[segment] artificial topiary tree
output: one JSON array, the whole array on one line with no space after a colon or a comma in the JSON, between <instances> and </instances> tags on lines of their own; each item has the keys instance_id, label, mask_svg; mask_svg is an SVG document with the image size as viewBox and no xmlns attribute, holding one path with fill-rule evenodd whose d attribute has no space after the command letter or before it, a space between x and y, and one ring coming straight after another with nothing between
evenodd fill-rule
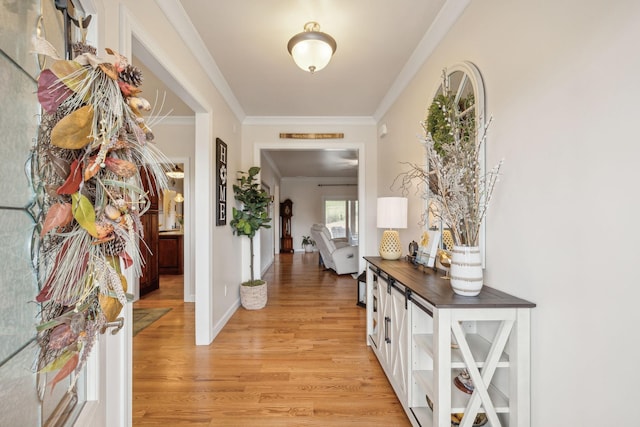
<instances>
[{"instance_id":1,"label":"artificial topiary tree","mask_svg":"<svg viewBox=\"0 0 640 427\"><path fill-rule=\"evenodd\" d=\"M250 264L251 280L242 284L245 286L255 286L265 283L259 279L254 279L254 238L257 231L261 228L271 228L270 224L271 220L268 215L268 206L271 201L270 195L265 190L261 188L256 178L261 168L253 166L246 172L239 172L241 176L237 179L238 183L233 185L234 197L242 206L240 210L233 207L232 213L233 219L229 222L234 234L241 235L246 235L250 240Z\"/></svg>"}]
</instances>

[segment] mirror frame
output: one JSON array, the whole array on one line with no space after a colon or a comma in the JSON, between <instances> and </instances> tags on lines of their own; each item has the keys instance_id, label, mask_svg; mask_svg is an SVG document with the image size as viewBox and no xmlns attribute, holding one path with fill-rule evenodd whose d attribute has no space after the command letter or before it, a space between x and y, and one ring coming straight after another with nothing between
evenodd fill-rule
<instances>
[{"instance_id":1,"label":"mirror frame","mask_svg":"<svg viewBox=\"0 0 640 427\"><path fill-rule=\"evenodd\" d=\"M485 100L485 89L482 77L479 70L476 65L468 61L462 61L444 69L445 77L449 84L451 91L460 95L459 87L469 84L471 85L475 101L475 120L477 132L476 137L477 139L484 130L486 125L485 114L486 109ZM482 262L482 268L485 269L486 249L486 228L484 219L481 224L479 236L479 244ZM480 149L480 157L479 161L482 175L486 172L486 138ZM442 77L435 89L432 93L425 118L428 116L428 110L436 96L442 92ZM463 76L460 82L455 88L451 86L451 76L457 72L462 72ZM427 197L425 208L428 212L429 202ZM440 221L439 228L442 232L442 223ZM426 229L429 229L429 222L427 222ZM441 240L440 247L443 245ZM425 163L428 164L428 158Z\"/></svg>"}]
</instances>

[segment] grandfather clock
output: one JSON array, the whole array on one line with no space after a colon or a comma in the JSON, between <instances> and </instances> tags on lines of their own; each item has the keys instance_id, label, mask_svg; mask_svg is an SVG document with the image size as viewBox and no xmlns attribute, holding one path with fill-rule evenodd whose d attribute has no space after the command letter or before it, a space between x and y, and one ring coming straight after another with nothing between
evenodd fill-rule
<instances>
[{"instance_id":1,"label":"grandfather clock","mask_svg":"<svg viewBox=\"0 0 640 427\"><path fill-rule=\"evenodd\" d=\"M290 199L286 199L285 201L280 204L281 228L281 246L280 253L294 253L292 238L291 233L292 202Z\"/></svg>"}]
</instances>

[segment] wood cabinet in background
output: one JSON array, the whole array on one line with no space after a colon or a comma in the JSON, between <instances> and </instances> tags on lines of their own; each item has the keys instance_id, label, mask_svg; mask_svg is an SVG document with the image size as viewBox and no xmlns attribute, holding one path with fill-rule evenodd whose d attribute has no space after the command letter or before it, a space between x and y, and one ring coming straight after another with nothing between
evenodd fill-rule
<instances>
[{"instance_id":1,"label":"wood cabinet in background","mask_svg":"<svg viewBox=\"0 0 640 427\"><path fill-rule=\"evenodd\" d=\"M159 288L158 249L159 220L158 217L158 197L157 190L150 191L150 185L145 169L141 169L141 176L144 188L149 196L150 203L150 207L140 219L142 224L144 235L144 242L140 242L140 252L143 259L142 274L139 280L139 295L142 296L150 292Z\"/></svg>"},{"instance_id":2,"label":"wood cabinet in background","mask_svg":"<svg viewBox=\"0 0 640 427\"><path fill-rule=\"evenodd\" d=\"M140 243L140 251L144 260L144 264L142 267L142 274L139 281L139 289L140 297L154 290L159 288L158 249L158 214L157 210L153 211L150 210L141 217L144 233L144 242Z\"/></svg>"},{"instance_id":3,"label":"wood cabinet in background","mask_svg":"<svg viewBox=\"0 0 640 427\"><path fill-rule=\"evenodd\" d=\"M159 236L158 261L159 265L159 274L165 274L178 275L183 274L183 234L180 232L162 232Z\"/></svg>"}]
</instances>

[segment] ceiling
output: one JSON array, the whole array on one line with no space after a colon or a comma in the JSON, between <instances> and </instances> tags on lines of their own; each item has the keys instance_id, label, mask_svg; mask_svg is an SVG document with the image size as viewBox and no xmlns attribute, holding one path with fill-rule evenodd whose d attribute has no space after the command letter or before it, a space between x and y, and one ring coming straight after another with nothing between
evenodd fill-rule
<instances>
[{"instance_id":1,"label":"ceiling","mask_svg":"<svg viewBox=\"0 0 640 427\"><path fill-rule=\"evenodd\" d=\"M433 48L466 6L470 0L315 0L176 0L158 3L202 62L209 65L210 75L240 120L255 117L265 118L282 117L365 117L376 119L383 114L426 59ZM337 49L329 65L313 75L298 68L287 51L287 41L302 30L305 23L312 20L319 23L322 31L331 35L337 41ZM354 158L354 152L304 152L308 156L315 155L317 160L291 162L293 152L273 152L269 155L284 177L306 170L305 176L346 176L345 157ZM192 115L193 111L148 70L143 70L145 77L143 89L151 102L157 93L168 92L161 112L172 115ZM356 176L357 164L351 161L351 176Z\"/></svg>"}]
</instances>

